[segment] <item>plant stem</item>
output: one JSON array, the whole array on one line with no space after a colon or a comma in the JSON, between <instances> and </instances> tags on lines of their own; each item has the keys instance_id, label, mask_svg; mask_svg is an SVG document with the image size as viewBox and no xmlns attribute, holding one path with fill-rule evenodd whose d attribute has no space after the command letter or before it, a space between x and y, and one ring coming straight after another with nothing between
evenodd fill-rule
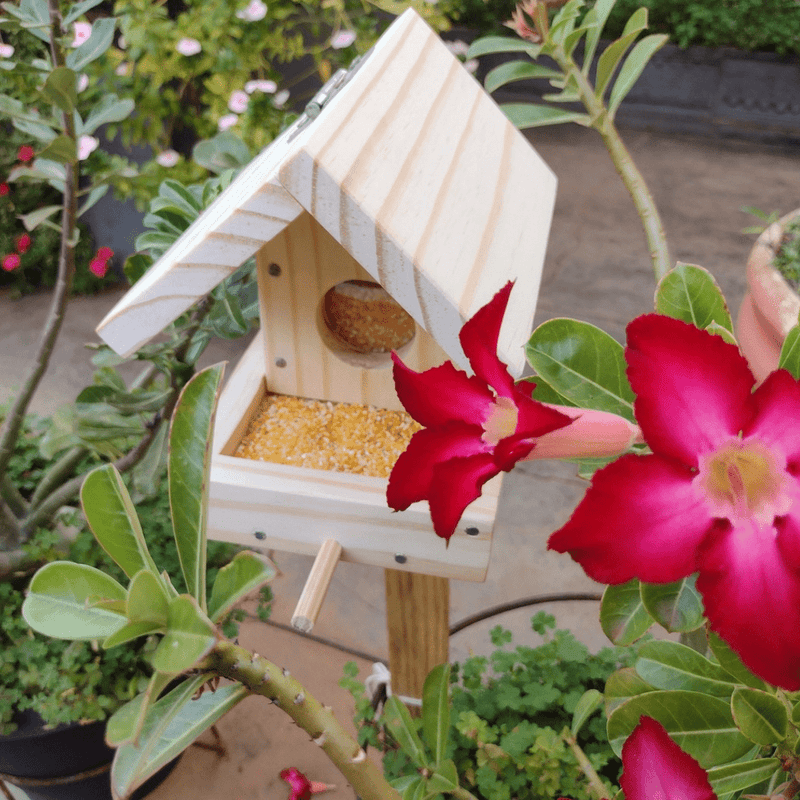
<instances>
[{"instance_id":1,"label":"plant stem","mask_svg":"<svg viewBox=\"0 0 800 800\"><path fill-rule=\"evenodd\" d=\"M596 796L598 800L604 800L609 794L607 789L594 769L585 754L577 743L575 738L566 731L562 734L565 741L569 746L589 782L589 787Z\"/></svg>"},{"instance_id":2,"label":"plant stem","mask_svg":"<svg viewBox=\"0 0 800 800\"><path fill-rule=\"evenodd\" d=\"M8 474L4 474L0 480L0 495L6 503L10 511L17 517L22 517L27 511L28 504L12 481Z\"/></svg>"},{"instance_id":3,"label":"plant stem","mask_svg":"<svg viewBox=\"0 0 800 800\"><path fill-rule=\"evenodd\" d=\"M89 452L85 447L75 446L66 451L49 469L39 482L30 499L30 505L32 509L36 509L45 497L74 472L75 467Z\"/></svg>"},{"instance_id":4,"label":"plant stem","mask_svg":"<svg viewBox=\"0 0 800 800\"><path fill-rule=\"evenodd\" d=\"M367 758L366 753L338 722L330 710L309 694L298 681L266 659L232 643L222 640L205 660L202 669L210 669L227 678L243 683L252 692L266 697L292 718L329 757L362 800L400 800L400 795L386 780L379 768Z\"/></svg>"}]
</instances>

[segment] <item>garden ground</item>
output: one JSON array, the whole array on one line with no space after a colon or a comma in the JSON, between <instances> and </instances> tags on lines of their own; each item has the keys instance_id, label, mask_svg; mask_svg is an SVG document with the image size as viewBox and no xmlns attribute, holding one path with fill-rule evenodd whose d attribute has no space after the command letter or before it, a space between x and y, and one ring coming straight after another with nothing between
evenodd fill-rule
<instances>
[{"instance_id":1,"label":"garden ground","mask_svg":"<svg viewBox=\"0 0 800 800\"><path fill-rule=\"evenodd\" d=\"M532 131L530 140L559 178L559 189L535 323L560 315L591 321L622 342L626 323L634 316L652 310L653 277L643 235L634 208L596 133L574 126ZM705 266L715 275L735 314L745 290L744 266L753 238L739 232L755 221L739 210L745 204L784 214L798 206L798 154L789 150L741 143L623 132L626 142L654 194L672 247L672 258ZM569 464L528 462L517 467L504 483L487 581L482 584L451 582L451 622L455 622L486 607L528 596L558 592L599 590L568 557L546 552L547 535L564 523L586 487ZM354 797L327 758L277 709L252 697L221 721L219 728L227 753L221 757L209 749L190 748L168 780L150 796L150 800L285 800L289 789L277 776L282 768L296 765L314 779L340 785L328 798ZM385 609L381 571L351 564L340 564L314 634L380 658L386 658ZM240 642L288 668L345 722L350 714L350 696L337 685L344 663L354 656L268 625L249 620L243 625ZM92 329L121 295L117 291L72 302L51 371L42 385L34 411L47 412L72 399L91 378L83 343L96 340ZM49 298L37 295L15 302L0 298L0 371L4 386L14 386L36 341ZM498 623L514 630L518 643L537 638L528 625L533 609L521 609L476 625L452 637L451 659L490 651L488 631ZM311 563L311 558L275 553L282 574L276 580L273 620L287 624ZM595 650L607 642L598 625L596 602L576 602L540 606ZM239 341L227 349L210 347L205 360L235 359L245 343ZM526 209L508 209L525 225ZM365 676L371 662L356 658ZM214 741L208 733L200 741Z\"/></svg>"}]
</instances>

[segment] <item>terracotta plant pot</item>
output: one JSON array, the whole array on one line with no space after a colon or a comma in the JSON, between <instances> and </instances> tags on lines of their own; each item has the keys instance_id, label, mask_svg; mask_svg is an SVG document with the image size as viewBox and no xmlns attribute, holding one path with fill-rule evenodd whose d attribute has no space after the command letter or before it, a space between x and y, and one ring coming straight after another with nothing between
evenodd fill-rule
<instances>
[{"instance_id":1,"label":"terracotta plant pot","mask_svg":"<svg viewBox=\"0 0 800 800\"><path fill-rule=\"evenodd\" d=\"M800 208L788 214L766 229L758 238L749 256L747 267L748 291L743 299L736 324L737 336L741 349L757 379L761 381L773 370L777 368L782 344L790 329L797 324L800 311L800 297L773 265L774 257L780 246L785 226L800 214Z\"/></svg>"}]
</instances>

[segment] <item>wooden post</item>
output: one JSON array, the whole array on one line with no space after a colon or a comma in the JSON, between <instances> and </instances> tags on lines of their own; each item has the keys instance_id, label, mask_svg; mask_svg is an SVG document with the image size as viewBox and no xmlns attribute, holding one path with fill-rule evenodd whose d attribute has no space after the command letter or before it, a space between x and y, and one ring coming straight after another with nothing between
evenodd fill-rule
<instances>
[{"instance_id":1,"label":"wooden post","mask_svg":"<svg viewBox=\"0 0 800 800\"><path fill-rule=\"evenodd\" d=\"M449 579L387 569L385 575L389 660L393 693L410 697L421 698L425 678L432 668L447 661L449 657Z\"/></svg>"},{"instance_id":2,"label":"wooden post","mask_svg":"<svg viewBox=\"0 0 800 800\"><path fill-rule=\"evenodd\" d=\"M296 629L306 633L311 631L320 611L342 551L342 547L340 543L332 538L324 541L316 557L291 620L291 624Z\"/></svg>"}]
</instances>

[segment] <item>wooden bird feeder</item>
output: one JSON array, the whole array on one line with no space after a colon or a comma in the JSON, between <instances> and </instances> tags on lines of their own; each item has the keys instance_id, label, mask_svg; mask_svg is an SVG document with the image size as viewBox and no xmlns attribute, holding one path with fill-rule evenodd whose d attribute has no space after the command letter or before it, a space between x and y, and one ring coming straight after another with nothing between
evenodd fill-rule
<instances>
[{"instance_id":1,"label":"wooden bird feeder","mask_svg":"<svg viewBox=\"0 0 800 800\"><path fill-rule=\"evenodd\" d=\"M461 326L509 280L515 281L500 337L499 356L519 376L524 364L522 344L530 333L554 202L556 177L478 84L414 10L397 19L357 66L333 78L294 124L254 159L103 320L97 332L117 353L131 354L254 255L257 265L262 327L227 383L218 408L211 470L209 535L215 539L321 556L296 616L298 626L310 628L338 559L446 579L484 580L500 483L496 478L467 510L448 548L433 532L426 502L396 514L386 506L386 477L252 460L234 455L267 393L337 403L356 403L390 411L402 409L394 390L389 351L396 348L410 367L421 371L450 359L460 368L470 370L458 339Z\"/></svg>"}]
</instances>

